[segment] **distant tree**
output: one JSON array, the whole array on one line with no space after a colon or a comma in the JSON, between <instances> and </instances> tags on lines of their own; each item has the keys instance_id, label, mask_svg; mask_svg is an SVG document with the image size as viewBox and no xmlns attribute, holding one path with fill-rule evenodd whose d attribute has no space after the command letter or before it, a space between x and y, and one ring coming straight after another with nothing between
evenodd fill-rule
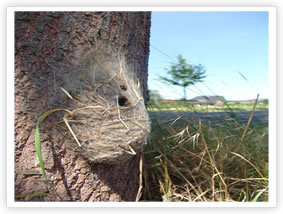
<instances>
[{"instance_id":1,"label":"distant tree","mask_svg":"<svg viewBox=\"0 0 283 214\"><path fill-rule=\"evenodd\" d=\"M264 99L263 101L265 105L268 105L269 103L269 99Z\"/></svg>"},{"instance_id":2,"label":"distant tree","mask_svg":"<svg viewBox=\"0 0 283 214\"><path fill-rule=\"evenodd\" d=\"M203 66L201 64L197 65L190 64L186 63L186 60L180 55L177 56L178 63L173 63L170 67L170 69L166 69L171 78L163 77L164 76L159 76L161 80L165 83L167 83L178 86L183 87L184 99L185 100L187 100L187 97L186 90L188 86L193 85L198 82L202 82L205 77L205 70Z\"/></svg>"},{"instance_id":3,"label":"distant tree","mask_svg":"<svg viewBox=\"0 0 283 214\"><path fill-rule=\"evenodd\" d=\"M159 92L157 91L159 90L148 90L149 98L148 104L151 105L153 105L158 104L158 103L162 98Z\"/></svg>"}]
</instances>

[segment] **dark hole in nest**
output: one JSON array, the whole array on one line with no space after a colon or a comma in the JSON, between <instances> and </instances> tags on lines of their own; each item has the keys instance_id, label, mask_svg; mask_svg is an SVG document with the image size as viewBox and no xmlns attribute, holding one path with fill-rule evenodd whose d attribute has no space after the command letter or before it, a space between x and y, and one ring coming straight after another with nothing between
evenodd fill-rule
<instances>
[{"instance_id":1,"label":"dark hole in nest","mask_svg":"<svg viewBox=\"0 0 283 214\"><path fill-rule=\"evenodd\" d=\"M119 96L118 98L118 102L119 106L127 106L128 104L128 99L124 96Z\"/></svg>"},{"instance_id":2,"label":"dark hole in nest","mask_svg":"<svg viewBox=\"0 0 283 214\"><path fill-rule=\"evenodd\" d=\"M120 85L120 88L125 91L127 90L127 87L124 85Z\"/></svg>"}]
</instances>

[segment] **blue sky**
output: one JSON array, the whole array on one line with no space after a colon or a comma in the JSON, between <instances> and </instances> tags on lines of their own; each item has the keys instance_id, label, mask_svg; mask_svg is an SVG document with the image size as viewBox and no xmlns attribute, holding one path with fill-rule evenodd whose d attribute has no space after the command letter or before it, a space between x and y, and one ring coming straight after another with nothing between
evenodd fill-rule
<instances>
[{"instance_id":1,"label":"blue sky","mask_svg":"<svg viewBox=\"0 0 283 214\"><path fill-rule=\"evenodd\" d=\"M201 64L205 67L207 76L202 83L198 83L194 86L190 86L187 90L188 99L201 95L220 95L230 100L255 99L258 92L261 98L268 98L268 12L257 11L259 12L152 12L152 19L150 45L149 70L149 89L154 90L158 90L162 97L168 99L178 99L183 97L182 88L170 86L163 83L158 80L158 75L167 76L165 68L169 68L174 59L180 54L191 64ZM240 73L245 77L243 78Z\"/></svg>"}]
</instances>

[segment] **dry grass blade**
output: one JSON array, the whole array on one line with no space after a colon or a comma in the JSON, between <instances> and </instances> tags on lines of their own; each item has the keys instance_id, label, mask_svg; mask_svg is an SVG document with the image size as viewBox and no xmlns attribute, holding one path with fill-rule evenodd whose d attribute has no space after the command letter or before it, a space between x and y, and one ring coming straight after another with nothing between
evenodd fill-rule
<instances>
[{"instance_id":1,"label":"dry grass blade","mask_svg":"<svg viewBox=\"0 0 283 214\"><path fill-rule=\"evenodd\" d=\"M201 133L201 137L203 141L204 147L205 145L206 153L208 154L211 166L217 173L213 175L212 179L213 181L216 174L220 179L225 188L225 192L228 193L227 188L227 186L217 167L217 165L213 159L208 148L206 141L202 132L200 131Z\"/></svg>"},{"instance_id":2,"label":"dry grass blade","mask_svg":"<svg viewBox=\"0 0 283 214\"><path fill-rule=\"evenodd\" d=\"M244 157L241 155L234 152L230 152L231 154L235 154L234 155L239 157L244 160L254 168L257 172L264 180L267 184L267 182L266 179L258 169L257 167Z\"/></svg>"},{"instance_id":3,"label":"dry grass blade","mask_svg":"<svg viewBox=\"0 0 283 214\"><path fill-rule=\"evenodd\" d=\"M167 160L171 167L185 180L190 187L194 190L197 195L201 195L200 194L196 188L183 174L170 160Z\"/></svg>"},{"instance_id":4,"label":"dry grass blade","mask_svg":"<svg viewBox=\"0 0 283 214\"><path fill-rule=\"evenodd\" d=\"M197 195L197 196L193 201L193 202L197 201L203 197L204 197L204 195L208 193L208 192L212 190L209 189L203 192L199 195Z\"/></svg>"},{"instance_id":5,"label":"dry grass blade","mask_svg":"<svg viewBox=\"0 0 283 214\"><path fill-rule=\"evenodd\" d=\"M181 117L177 117L169 126L169 128L173 126L180 118L181 120Z\"/></svg>"},{"instance_id":6,"label":"dry grass blade","mask_svg":"<svg viewBox=\"0 0 283 214\"><path fill-rule=\"evenodd\" d=\"M129 145L129 148L131 152L131 154L136 155L136 153L133 148Z\"/></svg>"},{"instance_id":7,"label":"dry grass blade","mask_svg":"<svg viewBox=\"0 0 283 214\"><path fill-rule=\"evenodd\" d=\"M74 99L73 98L67 91L68 90L65 90L62 86L61 89L70 99Z\"/></svg>"},{"instance_id":8,"label":"dry grass blade","mask_svg":"<svg viewBox=\"0 0 283 214\"><path fill-rule=\"evenodd\" d=\"M81 146L81 145L79 141L71 128L66 117L66 114L63 119L70 132L74 138L77 143L80 148Z\"/></svg>"},{"instance_id":9,"label":"dry grass blade","mask_svg":"<svg viewBox=\"0 0 283 214\"><path fill-rule=\"evenodd\" d=\"M242 134L238 144L237 144L233 147L231 151L235 151L236 148L242 144L248 128L249 127L254 114L255 109L259 98L259 94L257 94L257 97L255 102L251 113L249 117L248 121Z\"/></svg>"},{"instance_id":10,"label":"dry grass blade","mask_svg":"<svg viewBox=\"0 0 283 214\"><path fill-rule=\"evenodd\" d=\"M142 179L143 175L142 177L143 173L143 157L141 153L141 155L139 165L139 187L138 192L136 196L136 202L139 201L142 194L143 183Z\"/></svg>"}]
</instances>

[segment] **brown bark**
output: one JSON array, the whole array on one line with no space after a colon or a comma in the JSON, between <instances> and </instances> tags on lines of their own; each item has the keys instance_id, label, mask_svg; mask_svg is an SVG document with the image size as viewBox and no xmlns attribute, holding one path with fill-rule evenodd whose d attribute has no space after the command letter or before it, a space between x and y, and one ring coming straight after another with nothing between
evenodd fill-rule
<instances>
[{"instance_id":1,"label":"brown bark","mask_svg":"<svg viewBox=\"0 0 283 214\"><path fill-rule=\"evenodd\" d=\"M114 68L122 57L124 61L126 73L133 82L137 79L145 96L147 80L147 68L149 47L150 13L146 12L15 12L15 19L15 195L21 195L35 193L48 193L44 196L38 196L16 197L15 200L26 201L60 201L54 190L66 201L135 201L139 186L139 167L140 153L129 158L125 153L118 153L119 161L115 164L116 157L108 163L103 159L102 163L96 163L92 161L75 148L74 139L61 121L63 117L62 113L55 113L45 119L40 129L43 157L48 178L53 186L47 185L45 179L40 175L41 171L35 151L34 142L35 128L38 118L46 111L57 108L69 109L74 106L66 95L62 92L61 87L70 92L73 97L77 97L88 102L88 93L93 91L94 86L91 80L90 67L97 63L107 65L106 61L111 61L110 69ZM76 130L85 133L87 129L73 126ZM139 103L139 112L143 109L144 103ZM115 105L115 98L111 101L110 105ZM140 152L140 147L136 145L136 150ZM120 89L125 90L121 84ZM125 160L119 160L125 156ZM102 62L97 59L103 58Z\"/></svg>"}]
</instances>

